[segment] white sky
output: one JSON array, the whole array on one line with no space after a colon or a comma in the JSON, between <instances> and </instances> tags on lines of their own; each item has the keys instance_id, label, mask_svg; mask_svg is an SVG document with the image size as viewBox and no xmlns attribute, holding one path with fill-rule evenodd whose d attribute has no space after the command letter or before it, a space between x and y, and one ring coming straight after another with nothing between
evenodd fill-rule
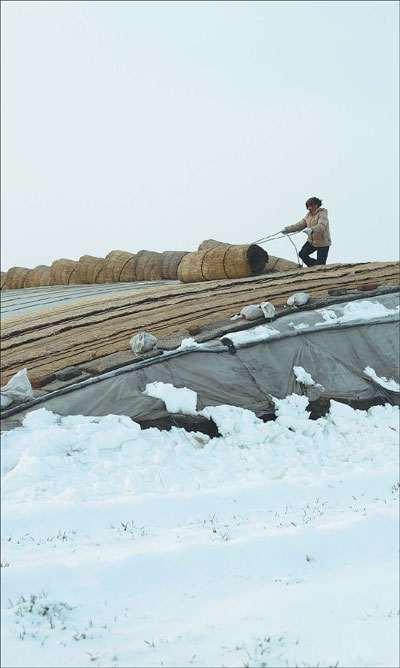
<instances>
[{"instance_id":1,"label":"white sky","mask_svg":"<svg viewBox=\"0 0 400 668\"><path fill-rule=\"evenodd\" d=\"M2 2L2 270L17 265L31 267L63 257L77 259L84 254L104 256L111 250L194 250L206 237L243 244L273 233L303 217L307 197L319 196L328 209L333 243L328 262L382 261L399 259L398 194L398 2L251 2L157 1ZM296 260L292 244L287 239L264 246L272 254ZM295 238L298 248L306 241L304 233Z\"/></svg>"}]
</instances>

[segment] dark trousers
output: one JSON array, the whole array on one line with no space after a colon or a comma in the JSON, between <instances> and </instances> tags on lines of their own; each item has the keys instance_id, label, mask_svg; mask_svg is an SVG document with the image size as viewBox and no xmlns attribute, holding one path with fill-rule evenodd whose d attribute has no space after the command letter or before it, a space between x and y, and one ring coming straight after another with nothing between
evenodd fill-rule
<instances>
[{"instance_id":1,"label":"dark trousers","mask_svg":"<svg viewBox=\"0 0 400 668\"><path fill-rule=\"evenodd\" d=\"M307 241L303 246L299 252L299 256L306 266L322 265L326 264L326 262L329 250L329 246L317 248L313 246ZM309 256L317 251L317 259L312 258Z\"/></svg>"}]
</instances>

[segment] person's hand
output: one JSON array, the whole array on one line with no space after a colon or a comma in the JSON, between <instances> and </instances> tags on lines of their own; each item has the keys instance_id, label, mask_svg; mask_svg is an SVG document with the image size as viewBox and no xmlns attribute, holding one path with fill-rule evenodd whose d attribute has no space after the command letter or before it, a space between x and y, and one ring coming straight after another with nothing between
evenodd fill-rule
<instances>
[{"instance_id":1,"label":"person's hand","mask_svg":"<svg viewBox=\"0 0 400 668\"><path fill-rule=\"evenodd\" d=\"M285 228L281 230L281 233L284 234L288 234L288 231L287 233L286 228Z\"/></svg>"},{"instance_id":2,"label":"person's hand","mask_svg":"<svg viewBox=\"0 0 400 668\"><path fill-rule=\"evenodd\" d=\"M306 228L302 231L309 236L311 233L312 235L312 230L310 228Z\"/></svg>"}]
</instances>

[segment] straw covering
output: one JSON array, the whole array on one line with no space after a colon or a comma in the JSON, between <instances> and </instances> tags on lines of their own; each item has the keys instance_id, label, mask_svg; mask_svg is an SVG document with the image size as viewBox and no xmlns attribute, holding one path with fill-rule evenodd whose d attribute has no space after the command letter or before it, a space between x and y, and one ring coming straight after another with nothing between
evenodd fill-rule
<instances>
[{"instance_id":1,"label":"straw covering","mask_svg":"<svg viewBox=\"0 0 400 668\"><path fill-rule=\"evenodd\" d=\"M80 269L80 273L81 283L87 284L88 283L97 283L96 279L103 267L105 260L102 258L97 257L88 255L84 255L79 258Z\"/></svg>"},{"instance_id":2,"label":"straw covering","mask_svg":"<svg viewBox=\"0 0 400 668\"><path fill-rule=\"evenodd\" d=\"M268 253L263 249L255 244L247 245L234 245L222 244L218 243L213 248L198 251L185 255L178 268L178 279L183 283L220 279L248 277L262 272L268 259Z\"/></svg>"},{"instance_id":3,"label":"straw covering","mask_svg":"<svg viewBox=\"0 0 400 668\"><path fill-rule=\"evenodd\" d=\"M66 258L62 258L53 262L50 268L50 285L66 285L71 283L71 278L72 274L78 270L79 266L78 262Z\"/></svg>"},{"instance_id":4,"label":"straw covering","mask_svg":"<svg viewBox=\"0 0 400 668\"><path fill-rule=\"evenodd\" d=\"M25 288L29 287L33 287L46 286L50 285L50 267L45 265L40 265L29 271L26 277L24 285Z\"/></svg>"},{"instance_id":5,"label":"straw covering","mask_svg":"<svg viewBox=\"0 0 400 668\"><path fill-rule=\"evenodd\" d=\"M184 283L248 277L265 272L283 272L298 268L298 264L273 256L269 257L267 252L256 244L235 245L211 239L202 241L198 250L193 252L183 251L167 251L161 252L142 250L135 253L119 250L110 251L105 258L88 255L82 255L78 261L62 258L53 262L50 267L40 265L32 270L21 267L13 267L6 273L2 272L1 289L11 289L44 285L92 284L143 281L178 280Z\"/></svg>"},{"instance_id":6,"label":"straw covering","mask_svg":"<svg viewBox=\"0 0 400 668\"><path fill-rule=\"evenodd\" d=\"M176 280L179 265L184 256L189 252L186 251L166 251L161 254L162 256L162 275L164 279L169 280Z\"/></svg>"},{"instance_id":7,"label":"straw covering","mask_svg":"<svg viewBox=\"0 0 400 668\"><path fill-rule=\"evenodd\" d=\"M70 308L53 308L7 318L2 321L2 352L0 359L2 366L2 386L22 368L26 367L30 377L45 377L69 365L78 365L131 348L129 342L134 335L144 331L154 334L159 340L181 330L227 319L240 312L244 305L269 302L275 306L286 304L288 298L299 291L313 296L326 295L331 288L344 288L351 290L362 284L399 285L399 262L320 266L280 273L263 274L238 280L230 279L211 283L206 282L173 285L162 283L149 290L135 290L77 302Z\"/></svg>"},{"instance_id":8,"label":"straw covering","mask_svg":"<svg viewBox=\"0 0 400 668\"><path fill-rule=\"evenodd\" d=\"M209 240L205 240L199 245L198 250L207 250L223 245L228 246L232 244L222 242L212 239L207 239Z\"/></svg>"},{"instance_id":9,"label":"straw covering","mask_svg":"<svg viewBox=\"0 0 400 668\"><path fill-rule=\"evenodd\" d=\"M280 272L289 271L298 268L300 268L298 264L275 256L270 255L268 261L265 266L265 271L270 272Z\"/></svg>"},{"instance_id":10,"label":"straw covering","mask_svg":"<svg viewBox=\"0 0 400 668\"><path fill-rule=\"evenodd\" d=\"M147 250L142 250L137 253L133 262L133 270L134 280L141 281L158 280L162 280L162 260L161 253Z\"/></svg>"},{"instance_id":11,"label":"straw covering","mask_svg":"<svg viewBox=\"0 0 400 668\"><path fill-rule=\"evenodd\" d=\"M6 283L7 289L15 289L24 288L25 280L28 274L31 270L29 268L21 267L13 267L8 270L6 279Z\"/></svg>"},{"instance_id":12,"label":"straw covering","mask_svg":"<svg viewBox=\"0 0 400 668\"><path fill-rule=\"evenodd\" d=\"M128 282L134 280L132 267L135 256L133 253L119 250L114 250L107 254L105 261L105 266L108 279L112 283L127 281Z\"/></svg>"}]
</instances>

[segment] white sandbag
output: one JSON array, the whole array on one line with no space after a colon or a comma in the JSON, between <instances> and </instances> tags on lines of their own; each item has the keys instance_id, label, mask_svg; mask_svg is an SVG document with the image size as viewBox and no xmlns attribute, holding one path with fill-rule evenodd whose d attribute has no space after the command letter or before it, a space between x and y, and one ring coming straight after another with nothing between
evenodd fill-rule
<instances>
[{"instance_id":1,"label":"white sandbag","mask_svg":"<svg viewBox=\"0 0 400 668\"><path fill-rule=\"evenodd\" d=\"M261 309L265 318L267 318L272 319L275 315L275 309L274 305L269 302L262 302L259 306Z\"/></svg>"},{"instance_id":2,"label":"white sandbag","mask_svg":"<svg viewBox=\"0 0 400 668\"><path fill-rule=\"evenodd\" d=\"M32 387L27 374L27 369L25 368L15 374L5 386L1 388L1 395L10 398L11 402L15 399L26 401L34 398Z\"/></svg>"},{"instance_id":3,"label":"white sandbag","mask_svg":"<svg viewBox=\"0 0 400 668\"><path fill-rule=\"evenodd\" d=\"M141 332L130 339L130 344L131 348L134 353L147 352L151 350L156 346L157 342L157 338L149 333L145 332Z\"/></svg>"},{"instance_id":4,"label":"white sandbag","mask_svg":"<svg viewBox=\"0 0 400 668\"><path fill-rule=\"evenodd\" d=\"M240 315L247 320L254 320L259 319L264 317L263 311L262 310L259 306L253 305L250 305L246 306L241 310Z\"/></svg>"},{"instance_id":5,"label":"white sandbag","mask_svg":"<svg viewBox=\"0 0 400 668\"><path fill-rule=\"evenodd\" d=\"M12 403L12 399L6 395L2 394L1 395L1 408L5 408L11 404Z\"/></svg>"},{"instance_id":6,"label":"white sandbag","mask_svg":"<svg viewBox=\"0 0 400 668\"><path fill-rule=\"evenodd\" d=\"M310 297L310 295L306 293L296 293L292 295L287 299L287 305L290 306L300 306L305 304L309 301Z\"/></svg>"}]
</instances>

